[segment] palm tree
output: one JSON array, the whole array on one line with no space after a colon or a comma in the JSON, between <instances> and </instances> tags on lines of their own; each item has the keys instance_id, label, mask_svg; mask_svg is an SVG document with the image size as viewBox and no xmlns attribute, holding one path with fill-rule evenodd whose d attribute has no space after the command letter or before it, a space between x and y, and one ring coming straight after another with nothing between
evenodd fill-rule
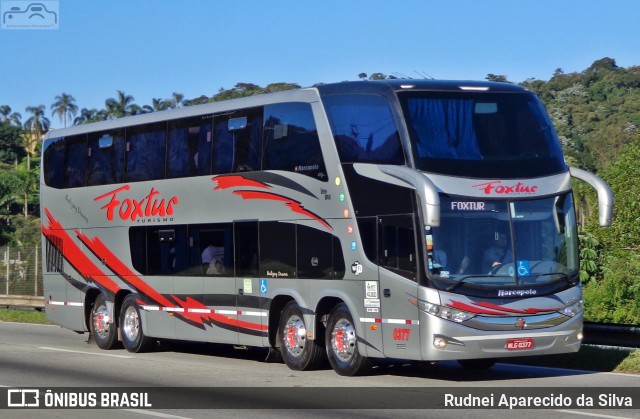
<instances>
[{"instance_id":1,"label":"palm tree","mask_svg":"<svg viewBox=\"0 0 640 419\"><path fill-rule=\"evenodd\" d=\"M154 98L153 100L152 98L152 103L151 108L155 111L163 111L168 109L172 107L172 103L170 100L166 100L158 98Z\"/></svg>"},{"instance_id":2,"label":"palm tree","mask_svg":"<svg viewBox=\"0 0 640 419\"><path fill-rule=\"evenodd\" d=\"M55 102L51 105L52 115L53 117L57 114L61 122L63 122L65 127L67 126L67 121L71 122L74 116L77 114L78 108L75 104L75 98L71 95L64 93L60 95L55 97Z\"/></svg>"},{"instance_id":3,"label":"palm tree","mask_svg":"<svg viewBox=\"0 0 640 419\"><path fill-rule=\"evenodd\" d=\"M179 93L173 92L172 95L172 101L171 108L175 109L181 107L183 103L184 95Z\"/></svg>"},{"instance_id":4,"label":"palm tree","mask_svg":"<svg viewBox=\"0 0 640 419\"><path fill-rule=\"evenodd\" d=\"M121 117L131 115L139 108L133 104L134 100L135 100L133 96L127 95L122 91L118 90L117 93L117 98L110 98L105 101L105 105L107 112L107 116L112 119Z\"/></svg>"},{"instance_id":5,"label":"palm tree","mask_svg":"<svg viewBox=\"0 0 640 419\"><path fill-rule=\"evenodd\" d=\"M46 109L44 105L40 105L36 107L34 106L27 107L25 111L33 115L24 123L24 128L28 130L32 133L39 139L43 136L42 135L48 131L50 127L50 120L45 117L45 109Z\"/></svg>"},{"instance_id":6,"label":"palm tree","mask_svg":"<svg viewBox=\"0 0 640 419\"><path fill-rule=\"evenodd\" d=\"M26 112L33 114L24 124L24 129L28 131L26 135L22 137L24 143L27 150L27 168L30 169L30 155L35 149L35 145L50 128L50 123L49 119L45 117L45 105L40 105L36 107L32 106L26 108Z\"/></svg>"},{"instance_id":7,"label":"palm tree","mask_svg":"<svg viewBox=\"0 0 640 419\"><path fill-rule=\"evenodd\" d=\"M11 107L7 105L2 105L0 108L0 122L7 122L12 125L16 126L21 127L21 119L22 117L20 113L14 112L12 113Z\"/></svg>"}]
</instances>

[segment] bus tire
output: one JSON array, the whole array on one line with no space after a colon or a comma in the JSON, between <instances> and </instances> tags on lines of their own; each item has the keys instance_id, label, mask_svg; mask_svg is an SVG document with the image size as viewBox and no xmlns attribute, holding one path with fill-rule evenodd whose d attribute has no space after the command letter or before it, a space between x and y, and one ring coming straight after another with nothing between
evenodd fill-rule
<instances>
[{"instance_id":1,"label":"bus tire","mask_svg":"<svg viewBox=\"0 0 640 419\"><path fill-rule=\"evenodd\" d=\"M332 310L327 323L325 340L328 359L331 366L339 375L348 376L353 376L360 375L368 371L371 365L370 359L360 354L358 348L357 340L358 340L353 319L346 304L340 303Z\"/></svg>"},{"instance_id":2,"label":"bus tire","mask_svg":"<svg viewBox=\"0 0 640 419\"><path fill-rule=\"evenodd\" d=\"M113 349L118 346L117 333L117 324L109 313L104 294L100 293L95 300L90 315L90 332L98 347L105 350Z\"/></svg>"},{"instance_id":3,"label":"bus tire","mask_svg":"<svg viewBox=\"0 0 640 419\"><path fill-rule=\"evenodd\" d=\"M136 353L145 352L149 350L156 341L145 335L142 327L140 313L135 294L130 294L123 300L120 317L120 328L124 347L130 352Z\"/></svg>"},{"instance_id":4,"label":"bus tire","mask_svg":"<svg viewBox=\"0 0 640 419\"><path fill-rule=\"evenodd\" d=\"M497 360L494 359L466 359L462 360L457 361L464 369L471 370L483 370L488 369L494 366Z\"/></svg>"},{"instance_id":5,"label":"bus tire","mask_svg":"<svg viewBox=\"0 0 640 419\"><path fill-rule=\"evenodd\" d=\"M324 354L322 345L316 340L309 339L307 333L307 328L304 322L303 314L301 309L295 301L290 301L284 308L281 315L278 329L280 352L285 363L290 369L299 371L317 369L322 363Z\"/></svg>"}]
</instances>

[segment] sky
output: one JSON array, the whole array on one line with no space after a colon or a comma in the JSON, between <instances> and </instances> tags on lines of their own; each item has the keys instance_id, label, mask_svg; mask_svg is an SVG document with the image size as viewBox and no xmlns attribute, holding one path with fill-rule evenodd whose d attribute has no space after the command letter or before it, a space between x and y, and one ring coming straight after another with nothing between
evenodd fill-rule
<instances>
[{"instance_id":1,"label":"sky","mask_svg":"<svg viewBox=\"0 0 640 419\"><path fill-rule=\"evenodd\" d=\"M621 67L640 65L640 1L630 0L307 0L57 0L58 20L56 29L0 29L0 105L8 105L26 121L29 116L25 107L45 105L52 128L63 127L62 122L51 114L51 105L61 93L72 94L79 108L104 108L105 99L116 97L118 89L134 97L137 105L151 104L153 98L170 98L173 92L182 93L187 100L203 95L212 96L222 88L228 89L241 82L263 85L280 82L296 83L302 86L358 79L358 74L379 72L400 77L469 80L484 80L488 73L504 75L512 82L521 82L531 78L548 81L558 67L566 73L583 71L599 58L610 57ZM21 1L0 0L0 6L6 7L14 4L51 3L43 0Z\"/></svg>"}]
</instances>

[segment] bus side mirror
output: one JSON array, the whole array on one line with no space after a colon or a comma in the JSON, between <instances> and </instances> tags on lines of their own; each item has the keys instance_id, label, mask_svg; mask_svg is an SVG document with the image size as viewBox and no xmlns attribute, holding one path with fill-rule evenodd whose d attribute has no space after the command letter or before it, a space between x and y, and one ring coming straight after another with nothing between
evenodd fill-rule
<instances>
[{"instance_id":1,"label":"bus side mirror","mask_svg":"<svg viewBox=\"0 0 640 419\"><path fill-rule=\"evenodd\" d=\"M607 183L599 177L594 174L578 168L570 167L570 175L575 178L584 181L593 187L597 192L599 208L599 226L610 226L613 218L613 211L614 199L613 194Z\"/></svg>"}]
</instances>

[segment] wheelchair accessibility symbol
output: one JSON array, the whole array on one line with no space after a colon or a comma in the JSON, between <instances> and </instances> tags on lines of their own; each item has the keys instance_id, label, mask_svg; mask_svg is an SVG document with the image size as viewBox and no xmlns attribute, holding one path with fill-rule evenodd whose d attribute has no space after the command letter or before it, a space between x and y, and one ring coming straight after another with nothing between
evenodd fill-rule
<instances>
[{"instance_id":1,"label":"wheelchair accessibility symbol","mask_svg":"<svg viewBox=\"0 0 640 419\"><path fill-rule=\"evenodd\" d=\"M268 283L266 279L260 279L259 283L260 289L260 294L267 294L268 290Z\"/></svg>"},{"instance_id":2,"label":"wheelchair accessibility symbol","mask_svg":"<svg viewBox=\"0 0 640 419\"><path fill-rule=\"evenodd\" d=\"M521 276L530 276L530 268L529 263L527 260L517 261L517 267L518 275Z\"/></svg>"}]
</instances>

